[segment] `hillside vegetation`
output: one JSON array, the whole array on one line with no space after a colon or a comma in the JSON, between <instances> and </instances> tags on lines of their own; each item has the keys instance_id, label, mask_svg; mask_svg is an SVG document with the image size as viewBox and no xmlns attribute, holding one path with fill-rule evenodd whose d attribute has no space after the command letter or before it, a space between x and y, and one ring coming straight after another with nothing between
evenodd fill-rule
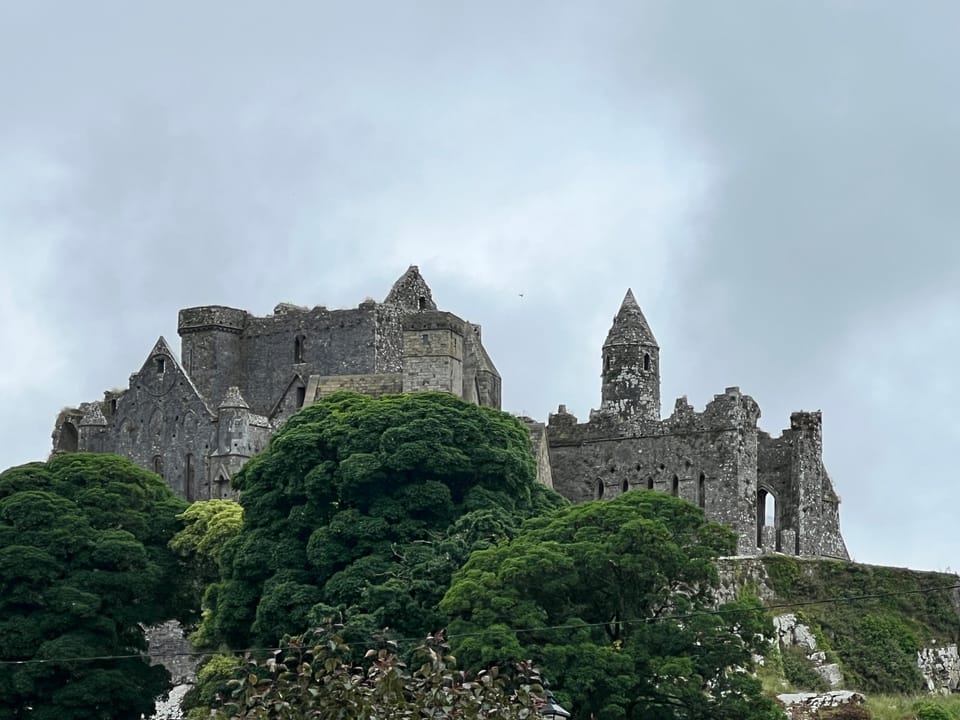
<instances>
[{"instance_id":1,"label":"hillside vegetation","mask_svg":"<svg viewBox=\"0 0 960 720\"><path fill-rule=\"evenodd\" d=\"M926 690L917 662L917 653L921 648L945 646L957 642L960 635L960 578L953 574L866 565L837 560L799 558L775 555L749 560L727 561L727 579L734 587L753 587L773 607L771 614L795 613L814 633L819 649L840 666L845 678L844 687L868 693L911 694ZM802 673L791 667L791 659L785 654L781 661L793 685L806 690L798 680Z\"/></svg>"}]
</instances>

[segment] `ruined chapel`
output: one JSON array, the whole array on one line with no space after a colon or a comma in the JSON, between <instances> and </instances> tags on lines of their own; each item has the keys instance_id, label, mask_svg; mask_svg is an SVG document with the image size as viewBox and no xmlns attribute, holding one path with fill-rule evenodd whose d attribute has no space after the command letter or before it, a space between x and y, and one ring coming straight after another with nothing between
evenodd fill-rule
<instances>
[{"instance_id":1,"label":"ruined chapel","mask_svg":"<svg viewBox=\"0 0 960 720\"><path fill-rule=\"evenodd\" d=\"M265 447L273 431L302 406L338 390L349 389L373 395L430 390L449 392L470 402L500 409L502 379L483 345L480 326L437 308L430 289L414 265L399 278L383 301L364 300L357 308L330 310L281 304L266 318L221 305L181 309L177 323L182 346L179 359L161 336L125 389L105 391L103 398L60 412L53 433L53 452L116 452L163 476L175 492L189 500L231 496L230 480L244 462ZM628 291L601 349L601 406L582 424L561 405L545 425L525 417L538 467L538 479L574 502L607 498L638 488L670 493L698 504L709 518L726 524L738 533L738 554L780 553L849 559L839 526L838 498L822 462L822 433L820 412L793 412L790 427L775 438L758 428L759 406L736 387L727 388L698 413L681 397L669 417L660 419L660 348L632 292Z\"/></svg>"}]
</instances>

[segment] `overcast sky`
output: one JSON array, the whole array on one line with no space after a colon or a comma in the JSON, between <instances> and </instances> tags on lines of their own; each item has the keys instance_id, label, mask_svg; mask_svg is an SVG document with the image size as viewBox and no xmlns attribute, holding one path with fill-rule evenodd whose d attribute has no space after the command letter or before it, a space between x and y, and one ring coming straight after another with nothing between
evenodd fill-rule
<instances>
[{"instance_id":1,"label":"overcast sky","mask_svg":"<svg viewBox=\"0 0 960 720\"><path fill-rule=\"evenodd\" d=\"M953 2L583 2L243 2L83 3L0 2L0 468L46 457L57 411L126 384L161 333L177 348L176 311L196 304L226 304L266 314L280 301L350 307L371 296L380 301L409 264L419 265L441 307L484 325L484 340L503 376L504 408L543 419L562 402L583 420L600 399L600 346L627 287L632 287L661 345L664 415L682 393L698 408L733 384L761 403L761 427L778 435L795 409L824 411L825 458L841 500L841 524L853 559L929 569L960 568L957 487L960 327L960 4Z\"/></svg>"}]
</instances>

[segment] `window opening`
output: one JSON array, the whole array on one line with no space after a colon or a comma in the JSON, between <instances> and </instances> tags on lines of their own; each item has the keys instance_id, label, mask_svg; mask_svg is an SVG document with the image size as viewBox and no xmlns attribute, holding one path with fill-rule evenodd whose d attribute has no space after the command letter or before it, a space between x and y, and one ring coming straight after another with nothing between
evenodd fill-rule
<instances>
[{"instance_id":1,"label":"window opening","mask_svg":"<svg viewBox=\"0 0 960 720\"><path fill-rule=\"evenodd\" d=\"M186 496L188 500L194 499L195 489L194 485L195 483L193 459L193 455L191 453L187 453L185 459L185 486Z\"/></svg>"},{"instance_id":2,"label":"window opening","mask_svg":"<svg viewBox=\"0 0 960 720\"><path fill-rule=\"evenodd\" d=\"M604 491L605 489L603 481L599 480L597 484L597 495L598 499L602 499L604 495Z\"/></svg>"},{"instance_id":3,"label":"window opening","mask_svg":"<svg viewBox=\"0 0 960 720\"><path fill-rule=\"evenodd\" d=\"M624 492L625 493L629 491L629 483L627 479L624 479L622 483L622 492Z\"/></svg>"},{"instance_id":4,"label":"window opening","mask_svg":"<svg viewBox=\"0 0 960 720\"><path fill-rule=\"evenodd\" d=\"M653 490L654 488L654 481L652 477L648 477L647 482L647 489L649 490Z\"/></svg>"},{"instance_id":5,"label":"window opening","mask_svg":"<svg viewBox=\"0 0 960 720\"><path fill-rule=\"evenodd\" d=\"M301 409L304 405L306 397L306 388L303 386L299 386L297 389L297 407Z\"/></svg>"},{"instance_id":6,"label":"window opening","mask_svg":"<svg viewBox=\"0 0 960 720\"><path fill-rule=\"evenodd\" d=\"M699 476L697 498L698 496L698 504L700 508L705 508L705 475L702 471Z\"/></svg>"},{"instance_id":7,"label":"window opening","mask_svg":"<svg viewBox=\"0 0 960 720\"><path fill-rule=\"evenodd\" d=\"M671 493L674 497L679 495L679 479L677 475L674 475L672 479L671 489Z\"/></svg>"},{"instance_id":8,"label":"window opening","mask_svg":"<svg viewBox=\"0 0 960 720\"><path fill-rule=\"evenodd\" d=\"M611 360L609 356L609 355L605 357L604 362L604 367L605 371L610 371L611 367Z\"/></svg>"},{"instance_id":9,"label":"window opening","mask_svg":"<svg viewBox=\"0 0 960 720\"><path fill-rule=\"evenodd\" d=\"M644 356L643 364L645 372L650 370L650 356L647 352Z\"/></svg>"},{"instance_id":10,"label":"window opening","mask_svg":"<svg viewBox=\"0 0 960 720\"><path fill-rule=\"evenodd\" d=\"M166 358L161 356L155 359L156 365L156 374L164 374L166 367Z\"/></svg>"},{"instance_id":11,"label":"window opening","mask_svg":"<svg viewBox=\"0 0 960 720\"><path fill-rule=\"evenodd\" d=\"M757 546L762 548L763 542L763 527L776 527L777 523L777 519L776 496L771 492L761 487L757 492Z\"/></svg>"},{"instance_id":12,"label":"window opening","mask_svg":"<svg viewBox=\"0 0 960 720\"><path fill-rule=\"evenodd\" d=\"M304 357L304 352L305 338L302 334L295 337L294 350L294 363L299 364L305 362Z\"/></svg>"},{"instance_id":13,"label":"window opening","mask_svg":"<svg viewBox=\"0 0 960 720\"><path fill-rule=\"evenodd\" d=\"M418 309L421 310L425 310L427 305L425 296L419 296L418 299Z\"/></svg>"},{"instance_id":14,"label":"window opening","mask_svg":"<svg viewBox=\"0 0 960 720\"><path fill-rule=\"evenodd\" d=\"M152 460L153 472L162 477L163 477L163 468L162 457L159 455L155 455Z\"/></svg>"}]
</instances>

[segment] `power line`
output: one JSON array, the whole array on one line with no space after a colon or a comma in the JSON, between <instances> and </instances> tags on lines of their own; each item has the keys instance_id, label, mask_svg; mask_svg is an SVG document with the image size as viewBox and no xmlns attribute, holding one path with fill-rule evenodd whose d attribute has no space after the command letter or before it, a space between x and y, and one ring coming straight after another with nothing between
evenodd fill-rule
<instances>
[{"instance_id":1,"label":"power line","mask_svg":"<svg viewBox=\"0 0 960 720\"><path fill-rule=\"evenodd\" d=\"M953 585L852 596L839 596L816 600L777 603L745 608L722 608L714 610L704 610L678 615L668 615L617 621L616 624L625 625L649 624L666 621L690 620L699 617L723 615L738 615L809 606L861 601L911 595L923 595L960 589L960 584ZM155 659L181 657L198 657L214 654L209 651L149 653L136 653L112 655L15 660L0 660L0 666L99 661L127 659ZM613 623L605 622L568 624L530 628L509 628L494 630L482 630L445 636L448 640L489 635L501 635L510 633L523 634L559 630L568 630L603 627ZM284 650L308 650L307 646L289 646L238 649L230 652L234 654L248 653L277 652ZM380 641L363 641L349 644L358 648L381 646ZM390 640L397 645L423 642L423 638L408 638Z\"/></svg>"}]
</instances>

